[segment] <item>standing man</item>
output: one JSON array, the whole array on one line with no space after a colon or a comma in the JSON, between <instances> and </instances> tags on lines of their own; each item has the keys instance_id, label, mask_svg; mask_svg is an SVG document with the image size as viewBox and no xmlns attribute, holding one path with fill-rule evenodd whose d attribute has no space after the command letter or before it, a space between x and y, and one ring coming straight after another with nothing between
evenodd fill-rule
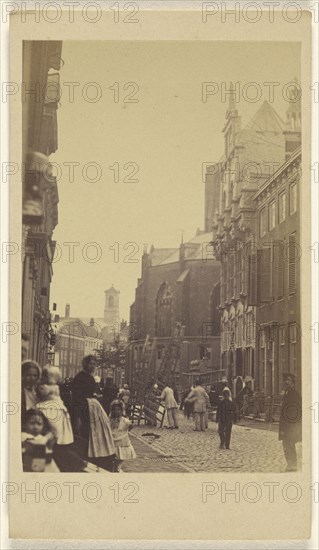
<instances>
[{"instance_id":1,"label":"standing man","mask_svg":"<svg viewBox=\"0 0 319 550\"><path fill-rule=\"evenodd\" d=\"M74 430L76 434L81 436L88 444L90 428L88 404L87 398L97 397L96 383L94 379L94 373L97 367L97 361L95 356L91 355L88 355L82 358L82 369L74 378L72 385L72 408L74 424Z\"/></svg>"},{"instance_id":2,"label":"standing man","mask_svg":"<svg viewBox=\"0 0 319 550\"><path fill-rule=\"evenodd\" d=\"M174 392L170 384L167 383L161 394L157 399L161 400L165 402L165 407L167 412L168 424L169 424L168 429L178 429L179 427L177 417L177 410L178 406L176 401L174 397Z\"/></svg>"},{"instance_id":3,"label":"standing man","mask_svg":"<svg viewBox=\"0 0 319 550\"><path fill-rule=\"evenodd\" d=\"M207 415L209 403L209 397L207 393L200 383L200 380L196 380L193 388L188 396L185 401L193 404L193 414L195 425L195 431L205 431L207 424Z\"/></svg>"},{"instance_id":4,"label":"standing man","mask_svg":"<svg viewBox=\"0 0 319 550\"><path fill-rule=\"evenodd\" d=\"M223 397L218 406L216 416L216 422L218 422L218 430L220 438L220 449L230 449L230 443L232 427L233 424L236 420L236 407L232 400L230 388L225 387L222 392Z\"/></svg>"},{"instance_id":5,"label":"standing man","mask_svg":"<svg viewBox=\"0 0 319 550\"><path fill-rule=\"evenodd\" d=\"M295 444L301 440L301 434L302 430L301 421L302 412L301 407L301 397L295 388L295 375L288 373L282 375L285 383L285 390L283 399L280 419L279 424L279 440L282 440L283 450L287 463L286 472L293 471L297 471L297 460Z\"/></svg>"}]
</instances>

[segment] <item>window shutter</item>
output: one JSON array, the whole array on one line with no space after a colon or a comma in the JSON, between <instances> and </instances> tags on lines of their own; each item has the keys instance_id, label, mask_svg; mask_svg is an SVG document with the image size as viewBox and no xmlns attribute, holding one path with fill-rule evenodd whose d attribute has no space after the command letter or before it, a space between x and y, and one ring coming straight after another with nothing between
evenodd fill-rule
<instances>
[{"instance_id":1,"label":"window shutter","mask_svg":"<svg viewBox=\"0 0 319 550\"><path fill-rule=\"evenodd\" d=\"M248 305L258 305L257 278L257 254L253 254L249 254L248 259L248 294L247 292L248 298Z\"/></svg>"},{"instance_id":2,"label":"window shutter","mask_svg":"<svg viewBox=\"0 0 319 550\"><path fill-rule=\"evenodd\" d=\"M273 244L273 259L272 268L273 272L272 276L273 280L273 287L272 292L274 297L278 299L282 298L284 294L284 266L283 249L283 245L282 241L275 241Z\"/></svg>"},{"instance_id":3,"label":"window shutter","mask_svg":"<svg viewBox=\"0 0 319 550\"><path fill-rule=\"evenodd\" d=\"M296 234L294 233L289 235L288 248L288 281L289 293L293 293L296 292Z\"/></svg>"},{"instance_id":4,"label":"window shutter","mask_svg":"<svg viewBox=\"0 0 319 550\"><path fill-rule=\"evenodd\" d=\"M271 291L271 270L272 264L271 251L270 247L260 249L260 255L258 259L258 270L257 270L259 302L262 303L272 301L273 299Z\"/></svg>"}]
</instances>

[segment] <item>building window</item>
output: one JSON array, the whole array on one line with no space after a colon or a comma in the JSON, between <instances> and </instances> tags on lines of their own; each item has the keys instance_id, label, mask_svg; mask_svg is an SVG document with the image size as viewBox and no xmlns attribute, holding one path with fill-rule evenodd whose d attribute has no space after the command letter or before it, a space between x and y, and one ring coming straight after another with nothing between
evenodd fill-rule
<instances>
[{"instance_id":1,"label":"building window","mask_svg":"<svg viewBox=\"0 0 319 550\"><path fill-rule=\"evenodd\" d=\"M294 234L289 235L288 248L288 284L289 294L292 294L296 292L296 233L292 233Z\"/></svg>"},{"instance_id":2,"label":"building window","mask_svg":"<svg viewBox=\"0 0 319 550\"><path fill-rule=\"evenodd\" d=\"M284 192L279 195L279 223L281 223L285 220L286 216L286 192Z\"/></svg>"},{"instance_id":3,"label":"building window","mask_svg":"<svg viewBox=\"0 0 319 550\"><path fill-rule=\"evenodd\" d=\"M275 228L276 222L276 205L275 200L269 203L269 230L271 230Z\"/></svg>"},{"instance_id":4,"label":"building window","mask_svg":"<svg viewBox=\"0 0 319 550\"><path fill-rule=\"evenodd\" d=\"M289 353L289 372L296 374L297 370L297 333L298 335L297 327L295 323L293 323L288 325L288 331Z\"/></svg>"},{"instance_id":5,"label":"building window","mask_svg":"<svg viewBox=\"0 0 319 550\"><path fill-rule=\"evenodd\" d=\"M286 332L285 327L284 325L279 327L279 381L281 381L283 373L285 372L285 346Z\"/></svg>"},{"instance_id":6,"label":"building window","mask_svg":"<svg viewBox=\"0 0 319 550\"><path fill-rule=\"evenodd\" d=\"M267 221L266 208L265 208L260 211L259 225L260 233L260 237L264 236L266 234L267 230Z\"/></svg>"},{"instance_id":7,"label":"building window","mask_svg":"<svg viewBox=\"0 0 319 550\"><path fill-rule=\"evenodd\" d=\"M294 183L290 185L289 192L289 210L290 214L294 214L297 210L297 183Z\"/></svg>"},{"instance_id":8,"label":"building window","mask_svg":"<svg viewBox=\"0 0 319 550\"><path fill-rule=\"evenodd\" d=\"M260 334L260 347L261 349L265 348L265 332L263 329Z\"/></svg>"}]
</instances>

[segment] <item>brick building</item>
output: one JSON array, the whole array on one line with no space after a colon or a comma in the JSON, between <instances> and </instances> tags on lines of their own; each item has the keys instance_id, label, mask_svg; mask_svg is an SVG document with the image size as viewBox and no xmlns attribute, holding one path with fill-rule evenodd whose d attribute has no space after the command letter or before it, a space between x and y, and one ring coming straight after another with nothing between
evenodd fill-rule
<instances>
[{"instance_id":1,"label":"brick building","mask_svg":"<svg viewBox=\"0 0 319 550\"><path fill-rule=\"evenodd\" d=\"M299 146L274 175L255 193L253 200L256 206L258 241L257 255L253 261L257 268L254 274L251 302L257 305L256 315L257 331L257 362L255 376L255 387L263 391L267 396L271 395L278 396L282 387L282 373L290 372L296 375L299 389L301 382L301 375L300 282L299 260L301 256L300 236L299 194L301 171L301 150Z\"/></svg>"},{"instance_id":2,"label":"brick building","mask_svg":"<svg viewBox=\"0 0 319 550\"><path fill-rule=\"evenodd\" d=\"M183 327L179 335L179 343L176 369L174 373L174 381L178 387L182 387L189 384L189 374L192 361L197 361L198 369L209 383L215 376L219 377L219 317L217 309L219 302L219 280L220 270L219 263L205 255L212 235L199 230L196 235L190 242L182 243L178 249L157 249L153 247L144 250L142 261L142 272L135 293L135 301L131 307L130 316L131 339L128 351L128 361L127 378L131 385L137 372L141 374L147 362L148 377L156 379L165 351L175 337L177 325ZM150 355L145 353L145 341L150 349Z\"/></svg>"},{"instance_id":3,"label":"brick building","mask_svg":"<svg viewBox=\"0 0 319 550\"><path fill-rule=\"evenodd\" d=\"M286 349L283 359L283 343L280 351L274 341L277 325L282 340L284 330L292 333L292 340L296 339L299 315L299 308L296 292L298 282L297 267L292 268L299 232L299 217L297 212L300 156L295 150L300 144L300 104L297 87L292 92L293 97L288 109L285 124L268 102L264 102L248 125L243 129L235 104L234 93L230 93L229 106L224 127L225 151L223 157L219 162L208 169L206 181L210 195L210 210L206 215L207 223L212 223L213 236L212 245L216 257L221 263L221 296L219 309L221 314L221 367L235 396L245 385L271 396L279 393L280 372L289 365L288 354L294 364L298 362L297 346ZM214 194L219 203L211 204ZM291 291L293 284L296 290Z\"/></svg>"}]
</instances>

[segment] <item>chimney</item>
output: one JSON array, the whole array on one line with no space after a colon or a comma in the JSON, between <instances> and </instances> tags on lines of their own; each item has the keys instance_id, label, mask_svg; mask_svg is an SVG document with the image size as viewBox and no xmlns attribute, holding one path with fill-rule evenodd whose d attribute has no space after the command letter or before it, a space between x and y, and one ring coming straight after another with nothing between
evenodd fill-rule
<instances>
[{"instance_id":1,"label":"chimney","mask_svg":"<svg viewBox=\"0 0 319 550\"><path fill-rule=\"evenodd\" d=\"M65 317L68 318L70 317L70 304L66 304L65 311Z\"/></svg>"}]
</instances>

